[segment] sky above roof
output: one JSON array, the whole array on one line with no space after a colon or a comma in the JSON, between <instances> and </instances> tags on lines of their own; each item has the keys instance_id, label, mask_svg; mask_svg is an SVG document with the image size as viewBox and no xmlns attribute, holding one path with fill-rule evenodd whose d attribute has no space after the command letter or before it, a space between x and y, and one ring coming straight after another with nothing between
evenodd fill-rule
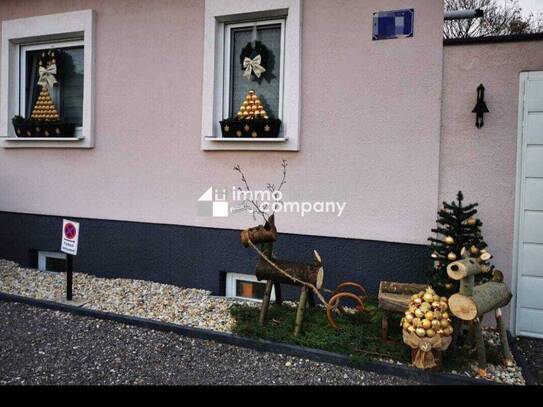
<instances>
[{"instance_id":1,"label":"sky above roof","mask_svg":"<svg viewBox=\"0 0 543 407\"><path fill-rule=\"evenodd\" d=\"M525 15L529 15L531 11L535 14L543 12L543 0L519 0L519 4L523 9L523 14Z\"/></svg>"}]
</instances>

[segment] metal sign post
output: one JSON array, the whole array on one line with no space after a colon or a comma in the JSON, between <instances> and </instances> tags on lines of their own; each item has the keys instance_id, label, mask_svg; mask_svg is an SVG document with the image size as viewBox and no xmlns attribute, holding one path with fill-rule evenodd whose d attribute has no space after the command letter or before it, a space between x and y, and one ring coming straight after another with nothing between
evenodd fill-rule
<instances>
[{"instance_id":1,"label":"metal sign post","mask_svg":"<svg viewBox=\"0 0 543 407\"><path fill-rule=\"evenodd\" d=\"M66 300L68 301L72 301L73 297L72 289L73 285L73 256L69 254L67 254L65 266L66 266Z\"/></svg>"},{"instance_id":2,"label":"metal sign post","mask_svg":"<svg viewBox=\"0 0 543 407\"><path fill-rule=\"evenodd\" d=\"M61 251L66 254L65 273L66 271L66 301L72 303L73 303L73 261L75 254L77 256L79 235L79 223L65 219L63 221ZM82 305L85 302L82 302L78 305Z\"/></svg>"}]
</instances>

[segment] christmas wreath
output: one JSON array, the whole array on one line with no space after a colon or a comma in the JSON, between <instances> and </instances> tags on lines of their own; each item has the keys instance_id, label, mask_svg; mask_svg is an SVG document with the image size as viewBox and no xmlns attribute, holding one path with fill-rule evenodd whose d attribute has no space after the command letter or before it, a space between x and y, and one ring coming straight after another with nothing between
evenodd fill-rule
<instances>
[{"instance_id":1,"label":"christmas wreath","mask_svg":"<svg viewBox=\"0 0 543 407\"><path fill-rule=\"evenodd\" d=\"M248 81L254 76L258 82L264 78L269 81L275 76L271 74L274 64L274 59L273 54L261 41L254 41L254 43L250 42L241 50L240 58L241 70L244 71L243 75Z\"/></svg>"}]
</instances>

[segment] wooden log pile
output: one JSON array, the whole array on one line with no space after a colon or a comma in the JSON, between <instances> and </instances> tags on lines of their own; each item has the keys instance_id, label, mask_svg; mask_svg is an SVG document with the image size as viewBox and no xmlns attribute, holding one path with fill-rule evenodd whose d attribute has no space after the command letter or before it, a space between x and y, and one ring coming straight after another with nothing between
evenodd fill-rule
<instances>
[{"instance_id":1,"label":"wooden log pile","mask_svg":"<svg viewBox=\"0 0 543 407\"><path fill-rule=\"evenodd\" d=\"M381 337L382 341L386 341L388 337L388 324L389 314L392 312L404 313L409 307L411 299L411 296L425 290L428 285L409 283L404 283L381 281L380 283L378 296L379 308L385 311L382 318Z\"/></svg>"}]
</instances>

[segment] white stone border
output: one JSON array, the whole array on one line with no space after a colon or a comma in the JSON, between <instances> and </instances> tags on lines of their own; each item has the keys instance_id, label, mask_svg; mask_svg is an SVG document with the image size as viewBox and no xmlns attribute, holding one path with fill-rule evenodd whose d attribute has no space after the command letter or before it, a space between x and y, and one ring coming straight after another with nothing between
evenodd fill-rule
<instances>
[{"instance_id":1,"label":"white stone border","mask_svg":"<svg viewBox=\"0 0 543 407\"><path fill-rule=\"evenodd\" d=\"M301 81L301 64L302 0L206 0L205 5L204 61L203 78L202 132L201 149L206 150L271 150L298 151L300 146ZM222 33L225 22L234 22L249 18L275 17L287 16L286 25L284 83L283 122L284 140L274 141L266 141L255 139L231 140L227 143L221 141L220 127L218 123L222 118L222 102L223 42Z\"/></svg>"},{"instance_id":2,"label":"white stone border","mask_svg":"<svg viewBox=\"0 0 543 407\"><path fill-rule=\"evenodd\" d=\"M94 144L94 106L95 92L94 88L95 60L94 38L95 26L95 14L93 10L78 11L2 21L2 50L0 82L2 86L0 97L0 147L9 148L27 148L31 147L48 148L92 148ZM61 141L45 140L17 139L11 121L12 117L18 113L19 99L19 60L18 56L20 45L38 41L57 41L69 39L83 36L84 46L84 83L82 137L80 140L71 140Z\"/></svg>"}]
</instances>

